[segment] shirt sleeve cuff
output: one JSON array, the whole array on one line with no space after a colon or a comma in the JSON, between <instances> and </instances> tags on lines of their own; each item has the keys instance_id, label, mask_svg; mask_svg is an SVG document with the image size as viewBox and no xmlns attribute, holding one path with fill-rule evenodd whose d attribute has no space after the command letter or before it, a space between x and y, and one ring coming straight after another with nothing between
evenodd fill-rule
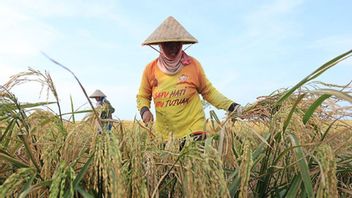
<instances>
[{"instance_id":1,"label":"shirt sleeve cuff","mask_svg":"<svg viewBox=\"0 0 352 198\"><path fill-rule=\"evenodd\" d=\"M141 108L140 113L140 114L143 119L143 114L147 111L149 111L149 108L145 106Z\"/></svg>"},{"instance_id":2,"label":"shirt sleeve cuff","mask_svg":"<svg viewBox=\"0 0 352 198\"><path fill-rule=\"evenodd\" d=\"M235 103L232 103L228 109L229 112L235 111L234 110L237 105L240 105L238 104L234 102Z\"/></svg>"}]
</instances>

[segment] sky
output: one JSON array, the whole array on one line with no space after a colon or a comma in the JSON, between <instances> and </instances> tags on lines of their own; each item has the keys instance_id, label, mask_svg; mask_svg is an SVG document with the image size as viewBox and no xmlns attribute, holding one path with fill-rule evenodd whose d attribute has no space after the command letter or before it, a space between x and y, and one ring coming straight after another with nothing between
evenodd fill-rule
<instances>
[{"instance_id":1,"label":"sky","mask_svg":"<svg viewBox=\"0 0 352 198\"><path fill-rule=\"evenodd\" d=\"M89 94L98 89L103 91L116 110L113 117L130 120L137 116L136 99L142 73L146 64L158 56L157 52L141 44L169 15L174 17L200 42L185 50L188 54L198 59L202 65L208 78L219 91L229 98L243 105L255 102L258 97L268 95L278 89L291 87L324 63L342 53L352 49L352 1L348 0L333 1L329 0L312 1L304 0L254 0L250 1L238 0L209 1L205 0L181 0L175 1L153 0L125 1L117 0L113 1L67 0L56 1L46 0L0 0L0 85L5 84L12 75L25 71L30 67L43 72L49 72L56 86L63 112L70 112L70 96L72 96L75 108L88 108L87 101L79 86L71 74L49 61L41 52L45 53L74 72ZM345 84L352 80L352 57L330 70L317 79L328 83ZM40 84L28 83L11 90L21 102L47 101L47 95L42 93ZM222 116L224 111L215 111ZM54 99L50 95L48 101Z\"/></svg>"}]
</instances>

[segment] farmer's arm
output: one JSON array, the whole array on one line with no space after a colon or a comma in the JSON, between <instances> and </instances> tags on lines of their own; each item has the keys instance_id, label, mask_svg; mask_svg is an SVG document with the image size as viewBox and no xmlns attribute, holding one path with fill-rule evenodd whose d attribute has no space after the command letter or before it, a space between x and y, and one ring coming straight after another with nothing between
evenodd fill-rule
<instances>
[{"instance_id":1,"label":"farmer's arm","mask_svg":"<svg viewBox=\"0 0 352 198\"><path fill-rule=\"evenodd\" d=\"M140 112L142 111L140 110L149 110L152 97L152 87L150 83L151 73L151 67L148 65L145 69L143 73L143 74L139 90L137 96L137 107Z\"/></svg>"},{"instance_id":2,"label":"farmer's arm","mask_svg":"<svg viewBox=\"0 0 352 198\"><path fill-rule=\"evenodd\" d=\"M207 78L200 64L197 61L199 81L199 86L198 91L202 96L205 100L214 106L219 109L222 109L228 111L230 107L234 102L226 97L217 90L211 83Z\"/></svg>"},{"instance_id":3,"label":"farmer's arm","mask_svg":"<svg viewBox=\"0 0 352 198\"><path fill-rule=\"evenodd\" d=\"M110 102L106 99L105 99L103 103L103 105L101 117L103 119L112 118L112 113L116 112L115 111L115 110L112 106Z\"/></svg>"}]
</instances>

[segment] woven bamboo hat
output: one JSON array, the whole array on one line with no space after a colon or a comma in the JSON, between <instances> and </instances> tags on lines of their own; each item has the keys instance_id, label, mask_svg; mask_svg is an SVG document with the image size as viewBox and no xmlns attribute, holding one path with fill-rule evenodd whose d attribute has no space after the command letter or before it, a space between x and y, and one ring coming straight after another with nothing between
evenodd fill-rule
<instances>
[{"instance_id":1,"label":"woven bamboo hat","mask_svg":"<svg viewBox=\"0 0 352 198\"><path fill-rule=\"evenodd\" d=\"M164 42L181 42L184 44L191 44L199 42L189 33L187 31L176 19L171 16L169 16L142 44L143 45L153 45L158 44Z\"/></svg>"},{"instance_id":2,"label":"woven bamboo hat","mask_svg":"<svg viewBox=\"0 0 352 198\"><path fill-rule=\"evenodd\" d=\"M100 97L106 97L106 95L100 90L99 89L95 90L89 97L91 98Z\"/></svg>"}]
</instances>

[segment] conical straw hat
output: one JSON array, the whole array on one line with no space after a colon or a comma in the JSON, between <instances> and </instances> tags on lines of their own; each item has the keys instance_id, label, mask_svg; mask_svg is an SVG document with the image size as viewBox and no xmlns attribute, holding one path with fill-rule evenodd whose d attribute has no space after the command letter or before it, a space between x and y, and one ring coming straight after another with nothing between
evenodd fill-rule
<instances>
[{"instance_id":1,"label":"conical straw hat","mask_svg":"<svg viewBox=\"0 0 352 198\"><path fill-rule=\"evenodd\" d=\"M142 45L153 45L158 44L164 42L181 42L185 44L191 44L199 42L189 33L186 30L176 19L171 16L169 16L149 37L144 41Z\"/></svg>"},{"instance_id":2,"label":"conical straw hat","mask_svg":"<svg viewBox=\"0 0 352 198\"><path fill-rule=\"evenodd\" d=\"M89 96L90 98L101 97L106 97L106 96L103 92L98 89L96 90Z\"/></svg>"}]
</instances>

